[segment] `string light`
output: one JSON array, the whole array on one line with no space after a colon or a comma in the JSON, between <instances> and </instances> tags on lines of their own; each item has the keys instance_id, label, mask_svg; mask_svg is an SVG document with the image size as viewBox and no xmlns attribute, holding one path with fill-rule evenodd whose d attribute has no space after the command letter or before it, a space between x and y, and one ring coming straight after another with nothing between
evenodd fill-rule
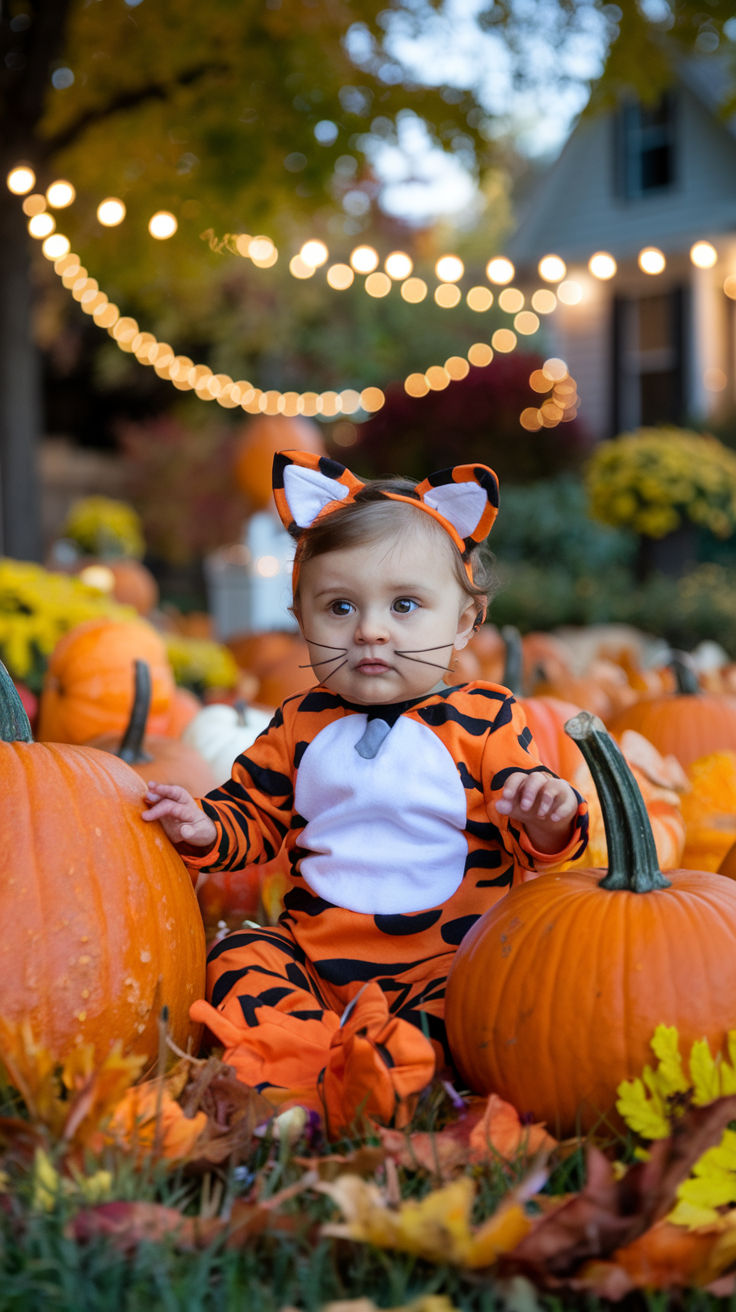
<instances>
[{"instance_id":1,"label":"string light","mask_svg":"<svg viewBox=\"0 0 736 1312\"><path fill-rule=\"evenodd\" d=\"M704 269L712 267L716 264L718 256L715 247L708 241L702 240L693 244L690 250L690 258L693 265L699 268Z\"/></svg>"},{"instance_id":2,"label":"string light","mask_svg":"<svg viewBox=\"0 0 736 1312\"><path fill-rule=\"evenodd\" d=\"M123 222L126 214L126 208L123 202L117 198L110 197L104 200L98 205L96 213L97 218L100 224L106 227L111 227L116 226Z\"/></svg>"},{"instance_id":3,"label":"string light","mask_svg":"<svg viewBox=\"0 0 736 1312\"><path fill-rule=\"evenodd\" d=\"M24 195L31 191L35 184L36 178L34 171L28 166L22 165L18 165L9 172L6 178L6 184L11 193L18 195Z\"/></svg>"},{"instance_id":4,"label":"string light","mask_svg":"<svg viewBox=\"0 0 736 1312\"><path fill-rule=\"evenodd\" d=\"M539 261L538 268L539 275L544 281L551 282L559 282L564 278L567 271L565 262L557 255L550 254L545 256Z\"/></svg>"},{"instance_id":5,"label":"string light","mask_svg":"<svg viewBox=\"0 0 736 1312\"><path fill-rule=\"evenodd\" d=\"M614 276L617 270L617 263L613 256L607 252L599 251L590 256L588 263L588 267L591 274L601 280L608 280Z\"/></svg>"},{"instance_id":6,"label":"string light","mask_svg":"<svg viewBox=\"0 0 736 1312\"><path fill-rule=\"evenodd\" d=\"M646 247L639 252L638 259L638 263L643 272L652 275L660 274L664 269L666 265L666 260L664 254L659 248L653 247Z\"/></svg>"},{"instance_id":7,"label":"string light","mask_svg":"<svg viewBox=\"0 0 736 1312\"><path fill-rule=\"evenodd\" d=\"M55 232L55 220L45 207L63 208L76 198L72 184L60 179L48 186L46 195L31 194L36 175L26 166L18 166L7 175L8 189L22 199L29 230L43 241L43 253L82 310L124 350L180 390L193 390L200 399L256 413L334 417L357 412L376 413L385 403L385 393L378 387L319 392L262 391L246 380L236 380L176 354L171 346L140 330L137 320L123 315L89 275L65 235ZM473 342L465 356L455 356L404 379L405 390L412 396L425 396L467 376L471 367L487 367L497 352L508 353L516 349L518 338L539 331L539 315L552 313L558 303L577 304L584 294L579 282L565 278L566 266L559 256L546 256L538 269L544 280L558 282L557 292L537 287L530 299L532 310L524 309L524 293L509 285L515 273L511 260L497 255L486 266L487 279L503 289L497 294L500 308L515 315L513 328L498 328L489 342ZM324 277L334 290L344 290L353 284L356 272L365 275L364 290L374 298L387 295L395 282L407 303L421 304L430 291L425 280L412 275L412 258L402 251L393 251L384 259L384 272L377 272L379 257L373 246L355 247L348 263L330 263ZM526 407L520 417L521 426L532 432L574 418L578 403L577 390L564 361L552 357L529 377L531 389L552 394L538 407ZM448 309L463 300L458 282L466 270L458 256L445 255L434 264L439 283L433 294L438 304ZM275 243L268 237L240 234L228 244L259 267L269 268L279 259ZM325 242L310 238L288 264L294 277L309 277L330 258ZM148 224L151 235L163 240L177 232L177 218L169 211L158 211ZM616 260L606 252L597 251L588 260L589 273L604 281L617 272ZM110 196L97 209L98 220L105 226L114 226L125 219L125 204ZM704 240L693 244L689 257L698 268L712 267L719 259L714 245ZM488 287L474 286L464 295L467 306L480 313L489 310L495 299ZM666 266L665 254L654 246L639 251L638 264L647 273L660 273ZM722 371L710 370L703 382L713 391L725 386ZM723 281L723 293L736 300L736 275L728 275ZM355 426L345 421L346 446L355 440Z\"/></svg>"},{"instance_id":8,"label":"string light","mask_svg":"<svg viewBox=\"0 0 736 1312\"><path fill-rule=\"evenodd\" d=\"M178 222L175 216L170 211L157 211L150 219L148 225L148 230L153 237L159 240L165 240L170 238L176 233L178 226Z\"/></svg>"},{"instance_id":9,"label":"string light","mask_svg":"<svg viewBox=\"0 0 736 1312\"><path fill-rule=\"evenodd\" d=\"M76 191L72 184L65 180L59 179L50 184L46 191L46 199L49 205L55 208L65 208L72 204L76 196Z\"/></svg>"}]
</instances>

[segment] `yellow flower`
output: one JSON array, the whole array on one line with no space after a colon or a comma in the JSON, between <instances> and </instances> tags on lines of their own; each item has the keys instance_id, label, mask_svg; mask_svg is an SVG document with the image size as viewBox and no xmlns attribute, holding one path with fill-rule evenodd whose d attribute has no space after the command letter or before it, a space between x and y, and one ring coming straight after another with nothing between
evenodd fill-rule
<instances>
[{"instance_id":1,"label":"yellow flower","mask_svg":"<svg viewBox=\"0 0 736 1312\"><path fill-rule=\"evenodd\" d=\"M145 547L141 519L132 506L125 502L102 496L90 496L76 501L71 508L62 529L64 536L74 541L84 553L96 555L143 557Z\"/></svg>"},{"instance_id":2,"label":"yellow flower","mask_svg":"<svg viewBox=\"0 0 736 1312\"><path fill-rule=\"evenodd\" d=\"M639 429L598 445L588 463L586 481L591 516L603 522L658 538L687 520L701 525L722 538L736 532L736 454L711 436L687 430L663 427ZM665 510L668 518L659 518Z\"/></svg>"}]
</instances>

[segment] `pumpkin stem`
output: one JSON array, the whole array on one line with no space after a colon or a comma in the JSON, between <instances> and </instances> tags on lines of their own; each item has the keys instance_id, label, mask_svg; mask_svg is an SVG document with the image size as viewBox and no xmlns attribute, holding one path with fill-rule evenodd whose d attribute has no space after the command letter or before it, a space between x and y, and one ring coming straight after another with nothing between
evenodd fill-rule
<instances>
[{"instance_id":1,"label":"pumpkin stem","mask_svg":"<svg viewBox=\"0 0 736 1312\"><path fill-rule=\"evenodd\" d=\"M697 695L701 692L697 677L691 661L686 652L672 651L668 663L675 676L676 684L675 692L679 695Z\"/></svg>"},{"instance_id":2,"label":"pumpkin stem","mask_svg":"<svg viewBox=\"0 0 736 1312\"><path fill-rule=\"evenodd\" d=\"M236 713L238 726L245 726L247 722L247 713L248 707L246 702L241 697L234 702L233 707Z\"/></svg>"},{"instance_id":3,"label":"pumpkin stem","mask_svg":"<svg viewBox=\"0 0 736 1312\"><path fill-rule=\"evenodd\" d=\"M620 749L599 718L586 711L581 711L565 723L565 730L578 746L590 770L601 805L609 859L608 872L599 885L608 890L625 890L644 893L671 886L660 870L654 839L645 803L635 778Z\"/></svg>"},{"instance_id":4,"label":"pumpkin stem","mask_svg":"<svg viewBox=\"0 0 736 1312\"><path fill-rule=\"evenodd\" d=\"M505 655L502 682L517 698L522 697L522 683L523 675L521 634L518 628L512 625L504 625L501 629L501 635L505 648Z\"/></svg>"},{"instance_id":5,"label":"pumpkin stem","mask_svg":"<svg viewBox=\"0 0 736 1312\"><path fill-rule=\"evenodd\" d=\"M30 722L18 692L6 666L0 660L0 740L7 742L33 742L33 737Z\"/></svg>"},{"instance_id":6,"label":"pumpkin stem","mask_svg":"<svg viewBox=\"0 0 736 1312\"><path fill-rule=\"evenodd\" d=\"M134 662L134 698L128 723L116 755L120 759L131 765L149 762L153 759L142 747L151 703L151 680L150 669L146 661L137 658Z\"/></svg>"}]
</instances>

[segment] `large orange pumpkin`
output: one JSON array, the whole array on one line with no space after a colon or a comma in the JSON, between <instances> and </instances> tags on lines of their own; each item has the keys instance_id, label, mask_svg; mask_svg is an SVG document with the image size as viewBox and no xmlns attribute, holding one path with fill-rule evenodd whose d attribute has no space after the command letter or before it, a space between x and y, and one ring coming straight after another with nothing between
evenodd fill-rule
<instances>
[{"instance_id":1,"label":"large orange pumpkin","mask_svg":"<svg viewBox=\"0 0 736 1312\"><path fill-rule=\"evenodd\" d=\"M721 750L699 758L690 764L687 771L690 789L682 798L682 808L686 829L686 835L683 859L688 866L714 871L718 870L731 845L736 841L736 750Z\"/></svg>"},{"instance_id":2,"label":"large orange pumpkin","mask_svg":"<svg viewBox=\"0 0 736 1312\"><path fill-rule=\"evenodd\" d=\"M159 825L142 820L144 783L123 761L88 746L35 742L5 668L0 666L0 783L5 811L0 867L0 1031L3 1046L23 1064L24 1054L20 1029L26 1023L34 1042L60 1060L76 1045L92 1044L100 1060L119 1039L125 1052L143 1055L151 1065L157 1058L161 1009L167 1007L170 1035L181 1048L198 1041L199 1033L189 1020L189 1005L205 993L205 945L203 928L190 875Z\"/></svg>"},{"instance_id":3,"label":"large orange pumpkin","mask_svg":"<svg viewBox=\"0 0 736 1312\"><path fill-rule=\"evenodd\" d=\"M736 747L736 698L732 695L702 691L692 670L676 655L671 663L676 680L676 690L642 698L608 718L607 727L617 736L626 729L634 729L654 744L663 755L674 754L686 769L695 760L710 753Z\"/></svg>"},{"instance_id":4,"label":"large orange pumpkin","mask_svg":"<svg viewBox=\"0 0 736 1312\"><path fill-rule=\"evenodd\" d=\"M273 416L261 415L252 419L246 424L235 455L234 472L235 479L253 511L263 510L272 506L272 475L273 457L279 450L301 450L321 456L327 454L318 425L303 417Z\"/></svg>"},{"instance_id":5,"label":"large orange pumpkin","mask_svg":"<svg viewBox=\"0 0 736 1312\"><path fill-rule=\"evenodd\" d=\"M151 733L167 733L175 690L175 682L163 638L152 625L142 618L129 621L101 617L92 619L74 627L60 639L50 656L41 692L37 736L40 740L84 744L100 733L111 731L123 734L133 705L132 663L139 658L146 661L151 671L152 695L148 727Z\"/></svg>"},{"instance_id":6,"label":"large orange pumpkin","mask_svg":"<svg viewBox=\"0 0 736 1312\"><path fill-rule=\"evenodd\" d=\"M661 875L642 796L618 747L598 719L583 711L569 725L595 779L606 822L609 867L544 874L515 888L473 926L457 951L448 981L446 1000L447 1034L456 1064L470 1088L479 1093L497 1093L534 1121L545 1121L552 1132L562 1137L591 1129L603 1118L615 1119L616 1088L622 1080L635 1077L651 1059L650 1041L658 1023L677 1026L684 1049L706 1037L713 1051L724 1050L727 1032L734 1027L736 984L736 884L718 874L680 869Z\"/></svg>"}]
</instances>

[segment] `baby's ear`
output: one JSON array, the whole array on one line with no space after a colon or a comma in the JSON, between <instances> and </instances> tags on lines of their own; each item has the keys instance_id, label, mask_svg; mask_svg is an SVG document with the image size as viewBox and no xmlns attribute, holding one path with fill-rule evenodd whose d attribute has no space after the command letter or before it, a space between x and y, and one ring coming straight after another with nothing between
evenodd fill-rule
<instances>
[{"instance_id":1,"label":"baby's ear","mask_svg":"<svg viewBox=\"0 0 736 1312\"><path fill-rule=\"evenodd\" d=\"M300 451L285 451L276 453L273 464L273 492L276 508L283 524L293 536L298 536L300 529L311 526L326 507L354 495L364 484L337 461Z\"/></svg>"},{"instance_id":2,"label":"baby's ear","mask_svg":"<svg viewBox=\"0 0 736 1312\"><path fill-rule=\"evenodd\" d=\"M461 465L432 474L416 487L416 491L424 502L450 523L465 544L467 550L483 541L490 531L498 511L498 480L494 471L483 465Z\"/></svg>"}]
</instances>

